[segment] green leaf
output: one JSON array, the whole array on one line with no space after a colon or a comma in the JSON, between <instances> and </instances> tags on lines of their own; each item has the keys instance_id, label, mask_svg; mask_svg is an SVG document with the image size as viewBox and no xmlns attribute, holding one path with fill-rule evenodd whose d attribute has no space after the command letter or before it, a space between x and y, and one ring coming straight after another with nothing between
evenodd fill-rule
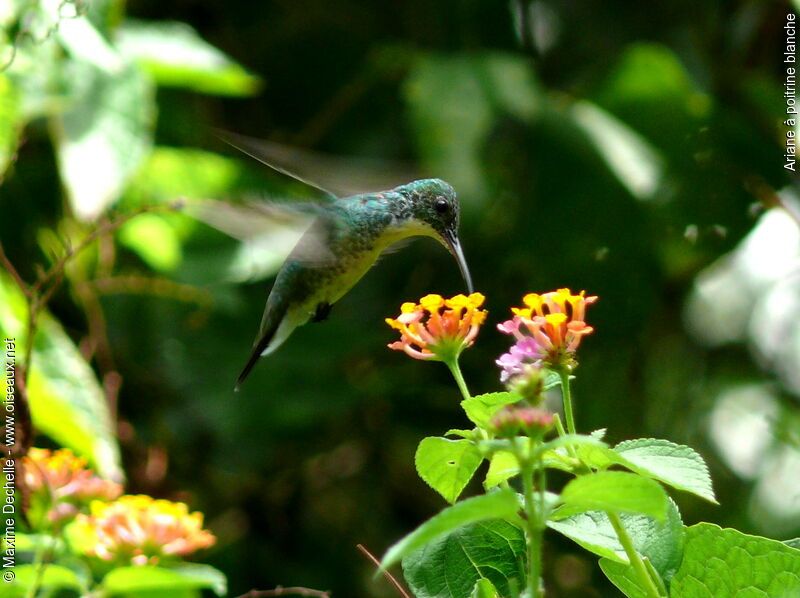
<instances>
[{"instance_id":1,"label":"green leaf","mask_svg":"<svg viewBox=\"0 0 800 598\"><path fill-rule=\"evenodd\" d=\"M476 591L478 596L494 596L492 590L502 596L510 595L512 587L520 588L523 584L520 578L521 565L525 558L525 544L524 535L518 527L502 520L490 520L460 527L407 555L403 560L404 576L415 598L471 598Z\"/></svg>"},{"instance_id":2,"label":"green leaf","mask_svg":"<svg viewBox=\"0 0 800 598\"><path fill-rule=\"evenodd\" d=\"M27 390L33 426L62 445L88 458L102 476L121 481L123 476L120 464L119 451L106 399L93 371L57 321L48 312L42 312L38 317ZM16 338L16 359L20 361L24 358L23 352L26 342L27 305L21 291L5 271L0 270L0 333L4 338Z\"/></svg>"},{"instance_id":3,"label":"green leaf","mask_svg":"<svg viewBox=\"0 0 800 598\"><path fill-rule=\"evenodd\" d=\"M606 514L599 511L588 511L561 519L558 510L551 516L558 519L548 520L547 526L571 539L587 550L599 556L614 560L621 563L627 563L628 561Z\"/></svg>"},{"instance_id":4,"label":"green leaf","mask_svg":"<svg viewBox=\"0 0 800 598\"><path fill-rule=\"evenodd\" d=\"M110 45L104 36L86 15L79 15L74 18L64 19L59 19L56 34L62 45L75 62L81 62L96 68L109 76L113 76L125 69L125 63L116 49Z\"/></svg>"},{"instance_id":5,"label":"green leaf","mask_svg":"<svg viewBox=\"0 0 800 598\"><path fill-rule=\"evenodd\" d=\"M792 598L800 595L800 551L775 540L745 534L733 529L724 529L710 523L702 523L686 528L686 539L683 562L671 582L670 593L671 598L738 598L747 597Z\"/></svg>"},{"instance_id":6,"label":"green leaf","mask_svg":"<svg viewBox=\"0 0 800 598\"><path fill-rule=\"evenodd\" d=\"M501 598L497 590L490 580L485 578L481 578L476 583L470 596L470 598Z\"/></svg>"},{"instance_id":7,"label":"green leaf","mask_svg":"<svg viewBox=\"0 0 800 598\"><path fill-rule=\"evenodd\" d=\"M381 570L385 570L413 551L429 543L461 526L489 519L516 519L519 508L519 501L515 492L508 490L501 490L496 492L467 499L445 509L424 523L419 527L389 548L381 562ZM472 589L471 584L468 591Z\"/></svg>"},{"instance_id":8,"label":"green leaf","mask_svg":"<svg viewBox=\"0 0 800 598\"><path fill-rule=\"evenodd\" d=\"M39 584L39 588L48 590L67 589L81 591L83 586L77 574L72 570L62 566L50 564L45 567ZM15 576L10 588L11 592L7 594L2 591L8 586L7 582L0 584L0 595L17 596L23 596L33 585L38 575L37 566L30 564L21 564L12 568Z\"/></svg>"},{"instance_id":9,"label":"green leaf","mask_svg":"<svg viewBox=\"0 0 800 598\"><path fill-rule=\"evenodd\" d=\"M550 370L545 370L546 373L543 387L543 391L551 390L553 388L561 386L561 379L560 374L554 371ZM568 378L571 380L575 378L573 375Z\"/></svg>"},{"instance_id":10,"label":"green leaf","mask_svg":"<svg viewBox=\"0 0 800 598\"><path fill-rule=\"evenodd\" d=\"M22 125L19 119L20 103L19 93L9 77L3 73L0 73L0 179L10 163L12 157L16 151L18 140Z\"/></svg>"},{"instance_id":11,"label":"green leaf","mask_svg":"<svg viewBox=\"0 0 800 598\"><path fill-rule=\"evenodd\" d=\"M181 242L175 229L162 215L145 213L134 217L121 226L117 233L120 243L134 251L150 266L155 270L163 272L172 271L180 264L182 257Z\"/></svg>"},{"instance_id":12,"label":"green leaf","mask_svg":"<svg viewBox=\"0 0 800 598\"><path fill-rule=\"evenodd\" d=\"M595 430L590 433L590 436L598 440L603 440L606 434L607 430L606 428L601 428L596 430Z\"/></svg>"},{"instance_id":13,"label":"green leaf","mask_svg":"<svg viewBox=\"0 0 800 598\"><path fill-rule=\"evenodd\" d=\"M648 516L639 514L621 513L620 518L636 549L642 556L647 557L664 580L668 582L674 574L682 559L684 530L677 505L670 499L665 521L661 523ZM599 511L591 511L562 519L557 511L548 522L549 527L568 537L592 553L628 567L628 559L606 514Z\"/></svg>"},{"instance_id":14,"label":"green leaf","mask_svg":"<svg viewBox=\"0 0 800 598\"><path fill-rule=\"evenodd\" d=\"M520 470L519 464L515 456L509 451L498 451L492 455L484 483L484 487L488 489L498 485L507 480L519 474Z\"/></svg>"},{"instance_id":15,"label":"green leaf","mask_svg":"<svg viewBox=\"0 0 800 598\"><path fill-rule=\"evenodd\" d=\"M117 43L122 53L135 61L162 86L184 87L203 93L230 96L253 96L260 90L261 84L259 78L251 74L216 48L202 39L194 29L185 23L175 22L147 22L127 19L118 32Z\"/></svg>"},{"instance_id":16,"label":"green leaf","mask_svg":"<svg viewBox=\"0 0 800 598\"><path fill-rule=\"evenodd\" d=\"M467 439L472 439L475 437L476 431L475 429L470 430L462 429L449 429L445 434L445 436L450 436L448 435L457 436Z\"/></svg>"},{"instance_id":17,"label":"green leaf","mask_svg":"<svg viewBox=\"0 0 800 598\"><path fill-rule=\"evenodd\" d=\"M478 426L482 428L488 427L494 414L505 406L521 401L521 397L517 394L509 392L496 392L471 397L462 401L461 405L469 419Z\"/></svg>"},{"instance_id":18,"label":"green leaf","mask_svg":"<svg viewBox=\"0 0 800 598\"><path fill-rule=\"evenodd\" d=\"M417 471L421 478L435 490L441 494L449 503L455 502L472 477L483 459L475 443L468 440L452 440L436 437L428 437L421 441L415 454L415 463Z\"/></svg>"},{"instance_id":19,"label":"green leaf","mask_svg":"<svg viewBox=\"0 0 800 598\"><path fill-rule=\"evenodd\" d=\"M658 483L638 475L624 472L601 472L578 477L567 484L561 494L564 505L573 512L594 510L639 513L651 516L660 521L664 519L667 510L668 498L665 491Z\"/></svg>"},{"instance_id":20,"label":"green leaf","mask_svg":"<svg viewBox=\"0 0 800 598\"><path fill-rule=\"evenodd\" d=\"M114 71L104 70L89 62L73 59L65 64L65 79L68 83L72 109L53 119L57 160L61 177L74 213L81 219L93 220L117 200L129 179L144 161L151 148L151 140L155 109L154 93L149 80L135 67L125 65Z\"/></svg>"},{"instance_id":21,"label":"green leaf","mask_svg":"<svg viewBox=\"0 0 800 598\"><path fill-rule=\"evenodd\" d=\"M518 55L495 53L474 53L466 56L429 54L419 57L406 80L405 92L416 134L419 151L428 169L439 173L463 193L479 199L486 186L480 154L484 147L497 113L510 114L520 120L531 120L537 112L542 97L539 88L523 58ZM465 97L470 98L469 109L465 111L463 101Z\"/></svg>"},{"instance_id":22,"label":"green leaf","mask_svg":"<svg viewBox=\"0 0 800 598\"><path fill-rule=\"evenodd\" d=\"M621 102L646 101L662 101L666 99L680 99L688 102L694 87L689 75L679 58L669 47L653 43L639 43L628 46L606 84L603 96L607 101Z\"/></svg>"},{"instance_id":23,"label":"green leaf","mask_svg":"<svg viewBox=\"0 0 800 598\"><path fill-rule=\"evenodd\" d=\"M155 201L160 202L173 202L178 196L198 199L223 196L231 191L239 179L244 175L245 169L239 161L211 152L194 149L157 146L132 180L125 198L125 205L132 207Z\"/></svg>"},{"instance_id":24,"label":"green leaf","mask_svg":"<svg viewBox=\"0 0 800 598\"><path fill-rule=\"evenodd\" d=\"M602 449L608 446L604 442L590 435L578 434L565 434L567 435L557 437L540 445L537 449L537 454L550 456L551 453L557 450L563 455L568 447L573 447L579 451L583 449L593 449L595 448Z\"/></svg>"},{"instance_id":25,"label":"green leaf","mask_svg":"<svg viewBox=\"0 0 800 598\"><path fill-rule=\"evenodd\" d=\"M796 549L800 549L800 538L793 538L795 539L785 540L784 539L783 543L788 546Z\"/></svg>"},{"instance_id":26,"label":"green leaf","mask_svg":"<svg viewBox=\"0 0 800 598\"><path fill-rule=\"evenodd\" d=\"M624 594L629 598L648 598L648 591L641 587L638 576L632 566L620 563L616 561L605 558L600 558L599 564L606 577Z\"/></svg>"},{"instance_id":27,"label":"green leaf","mask_svg":"<svg viewBox=\"0 0 800 598\"><path fill-rule=\"evenodd\" d=\"M570 114L575 123L581 128L602 159L606 162L609 169L634 197L644 200L652 198L658 189L664 173L664 160L645 138L626 124L595 104L586 100L575 102L570 109Z\"/></svg>"},{"instance_id":28,"label":"green leaf","mask_svg":"<svg viewBox=\"0 0 800 598\"><path fill-rule=\"evenodd\" d=\"M702 457L690 447L658 439L638 439L622 442L614 447L614 451L625 459L625 465L639 474L654 478L672 487L692 493L717 505L708 469Z\"/></svg>"},{"instance_id":29,"label":"green leaf","mask_svg":"<svg viewBox=\"0 0 800 598\"><path fill-rule=\"evenodd\" d=\"M111 595L145 591L169 591L195 589L209 589L219 596L225 595L227 588L227 582L223 573L211 566L187 563L175 567L135 566L123 567L111 570L102 580L102 587L107 594Z\"/></svg>"}]
</instances>

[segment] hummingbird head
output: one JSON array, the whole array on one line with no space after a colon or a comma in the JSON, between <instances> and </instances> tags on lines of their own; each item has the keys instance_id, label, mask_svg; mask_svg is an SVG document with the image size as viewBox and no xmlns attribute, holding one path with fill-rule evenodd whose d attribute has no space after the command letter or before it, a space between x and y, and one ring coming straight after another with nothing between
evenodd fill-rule
<instances>
[{"instance_id":1,"label":"hummingbird head","mask_svg":"<svg viewBox=\"0 0 800 598\"><path fill-rule=\"evenodd\" d=\"M408 209L403 215L412 224L420 228L420 233L438 239L450 252L455 257L470 294L473 290L471 278L458 237L458 232L460 216L460 204L454 188L449 184L439 179L425 179L412 182L395 189L409 200Z\"/></svg>"}]
</instances>

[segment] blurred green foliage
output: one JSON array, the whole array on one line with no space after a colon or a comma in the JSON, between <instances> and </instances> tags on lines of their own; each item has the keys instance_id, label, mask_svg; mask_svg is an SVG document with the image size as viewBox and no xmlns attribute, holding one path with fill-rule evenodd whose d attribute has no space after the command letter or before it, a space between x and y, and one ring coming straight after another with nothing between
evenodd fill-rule
<instances>
[{"instance_id":1,"label":"blurred green foliage","mask_svg":"<svg viewBox=\"0 0 800 598\"><path fill-rule=\"evenodd\" d=\"M784 539L800 533L796 512L766 514L758 474L743 476L720 454L707 425L720 395L732 388L764 388L776 405L757 472L770 469L769 455L799 450L798 396L754 361L744 342L705 346L683 325L683 308L699 273L736 247L757 221L765 189L797 190L783 168L783 24L789 3L757 0L675 2L642 5L573 1L284 2L157 2L150 0L30 3L0 0L4 70L0 75L0 240L23 278L31 282L110 213L133 215L140 207L188 198L292 197L297 185L226 149L212 134L220 128L342 157L342 168L362 157L378 158L453 183L463 201L462 240L477 288L488 297L489 323L461 361L472 392L500 390L494 361L507 344L492 328L525 293L569 286L601 296L588 318L597 331L583 343L575 390L578 426L583 432L607 426L610 441L649 435L691 445L709 460L720 508L678 495L685 523L707 520ZM95 407L111 395L129 491L187 500L203 512L220 540L206 560L227 574L232 594L284 584L329 589L342 596L390 595L354 548L360 542L377 554L446 504L414 473L413 456L418 440L452 427L460 398L445 369L381 349L394 338L382 319L428 292L451 294L463 290L451 257L427 240L388 257L335 307L328 322L299 329L279 352L260 363L240 394L231 389L252 341L281 248L241 244L177 211L160 210L135 217L74 259L40 323L49 341L33 350L60 352L41 369L57 369L60 358L80 357L81 393L92 393ZM548 535L548 585L556 596L610 596L613 591L574 545ZM54 442L66 442L48 422L49 408L34 421ZM3 315L16 301L10 277L2 277Z\"/></svg>"}]
</instances>

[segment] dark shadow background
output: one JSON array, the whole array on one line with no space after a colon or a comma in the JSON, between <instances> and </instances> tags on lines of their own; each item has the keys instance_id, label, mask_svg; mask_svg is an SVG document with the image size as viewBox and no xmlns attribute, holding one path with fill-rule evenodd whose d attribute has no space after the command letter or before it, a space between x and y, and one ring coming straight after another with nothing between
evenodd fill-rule
<instances>
[{"instance_id":1,"label":"dark shadow background","mask_svg":"<svg viewBox=\"0 0 800 598\"><path fill-rule=\"evenodd\" d=\"M769 371L758 367L744 342L705 347L685 329L683 311L697 274L736 246L758 220L761 189L780 189L790 184L782 159L783 28L789 5L783 2L694 0L644 4L582 0L521 2L418 0L396 2L129 0L130 18L182 21L265 81L262 93L249 99L226 99L161 87L156 142L166 146L193 146L234 155L212 136L215 127L341 156L387 159L454 183L463 202L462 240L476 286L488 298L489 322L461 362L473 393L500 389L495 358L507 349L507 340L493 329L525 293L569 286L601 297L587 315L596 332L582 343L575 391L578 429L607 428L610 442L651 435L694 446L710 463L720 508L675 492L686 524L704 520L782 539L798 534L797 518L768 525L757 516L753 476L745 480L729 467L707 434L709 416L722 389L735 384L760 384L773 394L786 429L773 442L796 444L798 402ZM211 229L200 229L185 242L183 263L170 277L206 289L213 300L203 308L165 298L121 294L103 299L117 368L124 378L119 403L122 447L131 491L185 500L205 513L219 541L206 560L229 575L231 595L282 584L332 590L335 596L389 596L392 592L354 548L360 542L377 554L446 504L415 475L414 448L423 437L466 425L457 389L441 364L421 363L384 347L395 338L382 319L397 314L400 303L433 292L450 295L464 290L452 257L428 239L383 259L333 310L329 321L299 329L278 353L258 365L240 394L231 391L256 331L270 281L228 285L216 278L235 244ZM21 196L10 213L28 224L2 234L30 248L36 227L53 224L60 210L55 182L34 173L53 170L52 155L34 129L6 189ZM545 540L552 596L614 596L590 555L553 533ZM660 176L650 180L618 148L602 153L574 112L584 99L638 134L656 156ZM638 197L607 161L615 155L653 184ZM64 292L52 309L73 333L85 326ZM144 268L135 254L120 250L122 267ZM260 173L240 186L259 189Z\"/></svg>"}]
</instances>

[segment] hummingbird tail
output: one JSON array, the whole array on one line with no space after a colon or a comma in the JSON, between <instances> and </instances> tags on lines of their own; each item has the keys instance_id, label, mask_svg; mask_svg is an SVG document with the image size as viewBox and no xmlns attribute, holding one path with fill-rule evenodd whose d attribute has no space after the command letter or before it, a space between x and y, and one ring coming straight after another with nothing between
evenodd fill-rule
<instances>
[{"instance_id":1,"label":"hummingbird tail","mask_svg":"<svg viewBox=\"0 0 800 598\"><path fill-rule=\"evenodd\" d=\"M261 337L257 344L255 345L247 363L238 377L234 389L235 393L239 391L242 384L258 360L273 338L276 330L275 328Z\"/></svg>"}]
</instances>

